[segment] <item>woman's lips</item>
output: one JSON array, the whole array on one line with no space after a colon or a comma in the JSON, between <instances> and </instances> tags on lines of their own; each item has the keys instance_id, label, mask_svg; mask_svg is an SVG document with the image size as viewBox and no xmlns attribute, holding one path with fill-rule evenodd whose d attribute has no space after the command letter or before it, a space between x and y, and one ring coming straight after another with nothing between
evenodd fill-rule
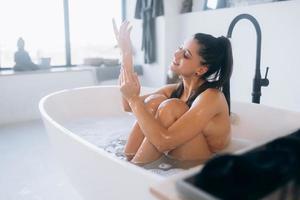
<instances>
[{"instance_id":1,"label":"woman's lips","mask_svg":"<svg viewBox=\"0 0 300 200\"><path fill-rule=\"evenodd\" d=\"M175 61L172 61L172 64L177 66L178 65L180 64Z\"/></svg>"}]
</instances>

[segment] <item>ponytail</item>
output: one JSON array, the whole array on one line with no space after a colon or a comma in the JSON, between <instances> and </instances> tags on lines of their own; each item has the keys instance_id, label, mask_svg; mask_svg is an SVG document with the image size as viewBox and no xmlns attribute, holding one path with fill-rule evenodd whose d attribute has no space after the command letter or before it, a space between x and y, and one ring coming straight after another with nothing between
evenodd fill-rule
<instances>
[{"instance_id":1,"label":"ponytail","mask_svg":"<svg viewBox=\"0 0 300 200\"><path fill-rule=\"evenodd\" d=\"M202 64L208 66L208 71L201 77L207 80L208 84L207 88L216 88L220 89L223 93L226 99L230 114L230 79L232 72L232 67L233 63L231 43L230 43L229 39L223 36L216 38L210 35L201 33L198 33L193 36L198 42L200 46L198 54L205 60Z\"/></svg>"},{"instance_id":2,"label":"ponytail","mask_svg":"<svg viewBox=\"0 0 300 200\"><path fill-rule=\"evenodd\" d=\"M222 36L218 38L217 37L218 44L220 49L222 49L222 59L220 65L220 72L218 80L217 79L216 84L218 88L222 88L222 91L226 99L228 105L229 111L230 114L231 103L230 105L230 79L232 72L233 59L232 56L232 49L231 44L228 38Z\"/></svg>"}]
</instances>

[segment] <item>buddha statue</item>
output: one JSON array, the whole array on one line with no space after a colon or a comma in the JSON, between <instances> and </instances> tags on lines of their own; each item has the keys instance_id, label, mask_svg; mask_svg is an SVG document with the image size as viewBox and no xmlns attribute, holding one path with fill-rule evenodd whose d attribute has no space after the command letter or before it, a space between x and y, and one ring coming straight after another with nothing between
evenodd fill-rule
<instances>
[{"instance_id":1,"label":"buddha statue","mask_svg":"<svg viewBox=\"0 0 300 200\"><path fill-rule=\"evenodd\" d=\"M25 41L22 39L24 38L19 38L17 44L18 50L14 55L14 59L15 63L14 70L19 71L36 70L38 69L38 66L32 62L32 61L28 52L26 51L25 50Z\"/></svg>"}]
</instances>

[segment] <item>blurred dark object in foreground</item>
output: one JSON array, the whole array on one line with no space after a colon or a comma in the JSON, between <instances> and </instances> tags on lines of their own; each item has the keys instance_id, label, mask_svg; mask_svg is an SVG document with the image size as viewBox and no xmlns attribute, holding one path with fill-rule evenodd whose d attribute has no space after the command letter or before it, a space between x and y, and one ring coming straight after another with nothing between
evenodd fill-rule
<instances>
[{"instance_id":1,"label":"blurred dark object in foreground","mask_svg":"<svg viewBox=\"0 0 300 200\"><path fill-rule=\"evenodd\" d=\"M194 185L199 188L216 197L222 199L250 199L260 199L271 195L273 200L275 195L279 199L300 199L300 130L299 130L287 136L280 138L274 140L249 152L239 155L225 155L219 156L207 162L203 169L194 178Z\"/></svg>"}]
</instances>

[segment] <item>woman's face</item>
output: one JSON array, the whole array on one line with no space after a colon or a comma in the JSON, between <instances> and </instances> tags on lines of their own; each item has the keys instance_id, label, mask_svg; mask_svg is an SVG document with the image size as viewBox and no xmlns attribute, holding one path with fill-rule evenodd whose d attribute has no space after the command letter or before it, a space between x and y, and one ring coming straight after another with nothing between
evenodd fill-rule
<instances>
[{"instance_id":1,"label":"woman's face","mask_svg":"<svg viewBox=\"0 0 300 200\"><path fill-rule=\"evenodd\" d=\"M203 59L199 56L198 51L200 47L198 43L195 39L188 39L183 45L183 46L178 48L174 54L174 55L170 68L172 71L178 75L187 76L191 76L193 75L201 69L201 62Z\"/></svg>"}]
</instances>

